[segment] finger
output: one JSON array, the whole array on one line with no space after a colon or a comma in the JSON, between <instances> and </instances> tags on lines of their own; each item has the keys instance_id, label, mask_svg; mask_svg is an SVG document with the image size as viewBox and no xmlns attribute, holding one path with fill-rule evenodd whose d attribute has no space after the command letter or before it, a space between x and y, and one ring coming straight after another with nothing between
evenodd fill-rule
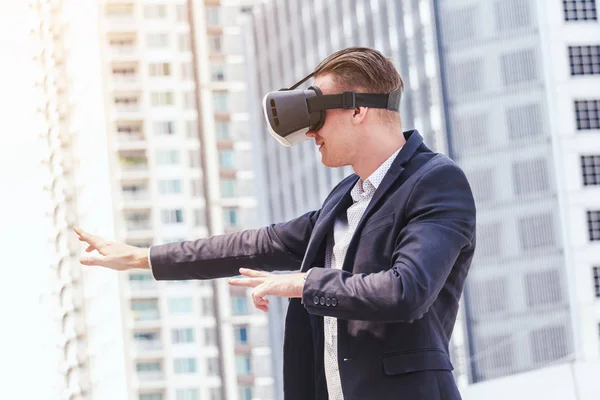
<instances>
[{"instance_id":1,"label":"finger","mask_svg":"<svg viewBox=\"0 0 600 400\"><path fill-rule=\"evenodd\" d=\"M255 293L256 289L252 292L252 296L253 302L256 308L267 313L268 309L269 300L263 297L257 296Z\"/></svg>"},{"instance_id":2,"label":"finger","mask_svg":"<svg viewBox=\"0 0 600 400\"><path fill-rule=\"evenodd\" d=\"M90 252L94 250L95 250L94 246L91 245L89 246L85 249L86 252Z\"/></svg>"},{"instance_id":3,"label":"finger","mask_svg":"<svg viewBox=\"0 0 600 400\"><path fill-rule=\"evenodd\" d=\"M96 257L81 257L80 259L80 263L84 265L91 266L105 266L105 262L104 258Z\"/></svg>"},{"instance_id":4,"label":"finger","mask_svg":"<svg viewBox=\"0 0 600 400\"><path fill-rule=\"evenodd\" d=\"M233 286L254 287L255 287L261 284L265 281L265 278L230 278L232 279L228 279L228 283Z\"/></svg>"},{"instance_id":5,"label":"finger","mask_svg":"<svg viewBox=\"0 0 600 400\"><path fill-rule=\"evenodd\" d=\"M242 275L250 277L267 277L271 275L271 274L267 272L261 271L245 268L240 268L239 271Z\"/></svg>"},{"instance_id":6,"label":"finger","mask_svg":"<svg viewBox=\"0 0 600 400\"><path fill-rule=\"evenodd\" d=\"M80 236L79 240L87 242L90 245L92 245L96 248L98 248L104 244L104 240L101 236L89 234L81 229L76 227L75 229L74 227L75 232Z\"/></svg>"}]
</instances>

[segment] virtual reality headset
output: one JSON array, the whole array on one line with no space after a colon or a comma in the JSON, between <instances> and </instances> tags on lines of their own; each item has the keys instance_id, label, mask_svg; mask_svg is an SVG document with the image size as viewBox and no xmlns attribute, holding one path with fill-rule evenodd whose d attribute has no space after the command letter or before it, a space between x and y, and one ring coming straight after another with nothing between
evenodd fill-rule
<instances>
[{"instance_id":1,"label":"virtual reality headset","mask_svg":"<svg viewBox=\"0 0 600 400\"><path fill-rule=\"evenodd\" d=\"M379 94L367 93L356 93L352 91L346 91L340 94L324 95L318 87L312 86L305 90L296 88L315 74L312 73L288 89L282 89L278 91L270 92L263 98L263 108L268 129L271 135L283 145L287 147L293 146L307 139L306 132L319 130L325 124L326 110L331 109L352 109L358 107L366 107L384 109L398 112L403 88L399 87L390 93Z\"/></svg>"}]
</instances>

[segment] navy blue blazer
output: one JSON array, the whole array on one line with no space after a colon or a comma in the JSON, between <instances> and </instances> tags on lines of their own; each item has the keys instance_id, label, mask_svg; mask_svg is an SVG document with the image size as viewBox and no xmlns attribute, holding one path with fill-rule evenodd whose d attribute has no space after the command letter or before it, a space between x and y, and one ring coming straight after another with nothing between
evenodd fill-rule
<instances>
[{"instance_id":1,"label":"navy blue blazer","mask_svg":"<svg viewBox=\"0 0 600 400\"><path fill-rule=\"evenodd\" d=\"M293 220L261 228L186 242L153 246L150 252L153 275L158 280L207 279L238 275L241 266L269 271L314 269L306 280L302 299L290 299L285 326L284 355L284 392L286 400L328 399L323 361L323 316L338 317L338 353L339 369L345 400L390 399L457 400L460 395L453 377L448 347L457 314L460 298L475 248L476 211L471 189L463 172L452 160L427 148L418 132L414 130L403 133L407 140L375 193L352 238L341 270L324 268L326 237L333 227L334 219L352 204L350 192L359 178L355 173L341 181L326 198L320 210L309 212Z\"/></svg>"}]
</instances>

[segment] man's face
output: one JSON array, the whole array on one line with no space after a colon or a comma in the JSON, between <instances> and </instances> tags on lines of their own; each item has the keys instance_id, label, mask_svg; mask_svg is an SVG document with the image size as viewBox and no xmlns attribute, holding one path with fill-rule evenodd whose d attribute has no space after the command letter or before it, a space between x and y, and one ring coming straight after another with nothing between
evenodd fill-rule
<instances>
[{"instance_id":1,"label":"man's face","mask_svg":"<svg viewBox=\"0 0 600 400\"><path fill-rule=\"evenodd\" d=\"M351 164L354 157L353 134L353 126L351 122L353 110L335 109L330 110L326 110L326 115L325 122L322 128L316 131L308 131L307 136L314 138L317 145L322 156L322 162L325 166L332 167L339 167ZM317 76L312 85L320 88L323 95L340 93L341 91L336 88L330 74L321 76Z\"/></svg>"}]
</instances>

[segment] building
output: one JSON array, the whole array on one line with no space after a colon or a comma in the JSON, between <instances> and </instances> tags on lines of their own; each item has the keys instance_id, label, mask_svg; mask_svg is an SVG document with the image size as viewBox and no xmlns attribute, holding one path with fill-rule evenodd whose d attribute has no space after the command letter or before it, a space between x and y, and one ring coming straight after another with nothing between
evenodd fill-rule
<instances>
[{"instance_id":1,"label":"building","mask_svg":"<svg viewBox=\"0 0 600 400\"><path fill-rule=\"evenodd\" d=\"M457 380L466 391L476 383L564 364L595 362L598 358L600 307L598 188L598 150L600 146L598 115L600 29L595 1L478 0L464 1L417 0L409 2L379 0L309 1L299 4L275 0L256 9L246 35L253 42L247 47L254 79L253 119L261 204L268 223L286 220L318 207L335 183L351 172L349 168L327 169L320 164L320 155L311 141L286 149L269 136L262 120L261 99L269 91L289 86L310 73L321 59L339 49L354 45L373 46L392 58L405 80L406 87L401 106L404 130L418 128L430 148L449 155L463 167L472 185L478 209L478 248L466 289L451 348ZM278 320L272 329L281 331L283 320ZM275 355L275 362L281 362L281 353Z\"/></svg>"},{"instance_id":2,"label":"building","mask_svg":"<svg viewBox=\"0 0 600 400\"><path fill-rule=\"evenodd\" d=\"M103 62L112 181L115 202L117 239L140 247L215 235L253 227L257 224L252 151L248 126L242 41L238 18L251 9L252 1L221 2L216 0L196 2L182 0L148 1L102 0L101 5L101 26ZM269 400L273 395L266 316L253 308L248 290L229 287L225 281L155 282L149 271L133 271L121 277L127 371L130 377L129 398L142 400L251 399Z\"/></svg>"},{"instance_id":3,"label":"building","mask_svg":"<svg viewBox=\"0 0 600 400\"><path fill-rule=\"evenodd\" d=\"M7 280L10 286L1 292L10 294L1 302L18 311L18 319L8 321L5 331L16 331L19 337L5 341L11 345L8 352L2 351L3 359L11 360L11 353L28 364L23 366L16 360L4 374L7 385L19 384L13 389L5 388L7 398L126 399L126 380L123 365L121 317L118 300L118 282L114 274L96 269L84 269L79 263L79 256L83 250L71 228L77 224L85 224L106 235L113 231L110 189L107 170L102 86L99 80L99 54L95 7L93 1L35 1L2 5L0 14L8 18L1 24L11 26L11 18L19 22L9 34L15 50L6 52L18 70L2 75L3 87L11 93L12 104L3 105L2 122L10 134L3 138L9 143L0 147L10 150L9 158L2 157L2 169L16 179L15 185L2 181L20 191L10 191L17 202L5 205L12 215L2 219L4 229L16 241L2 239L5 261L10 269L25 272L20 278Z\"/></svg>"}]
</instances>

